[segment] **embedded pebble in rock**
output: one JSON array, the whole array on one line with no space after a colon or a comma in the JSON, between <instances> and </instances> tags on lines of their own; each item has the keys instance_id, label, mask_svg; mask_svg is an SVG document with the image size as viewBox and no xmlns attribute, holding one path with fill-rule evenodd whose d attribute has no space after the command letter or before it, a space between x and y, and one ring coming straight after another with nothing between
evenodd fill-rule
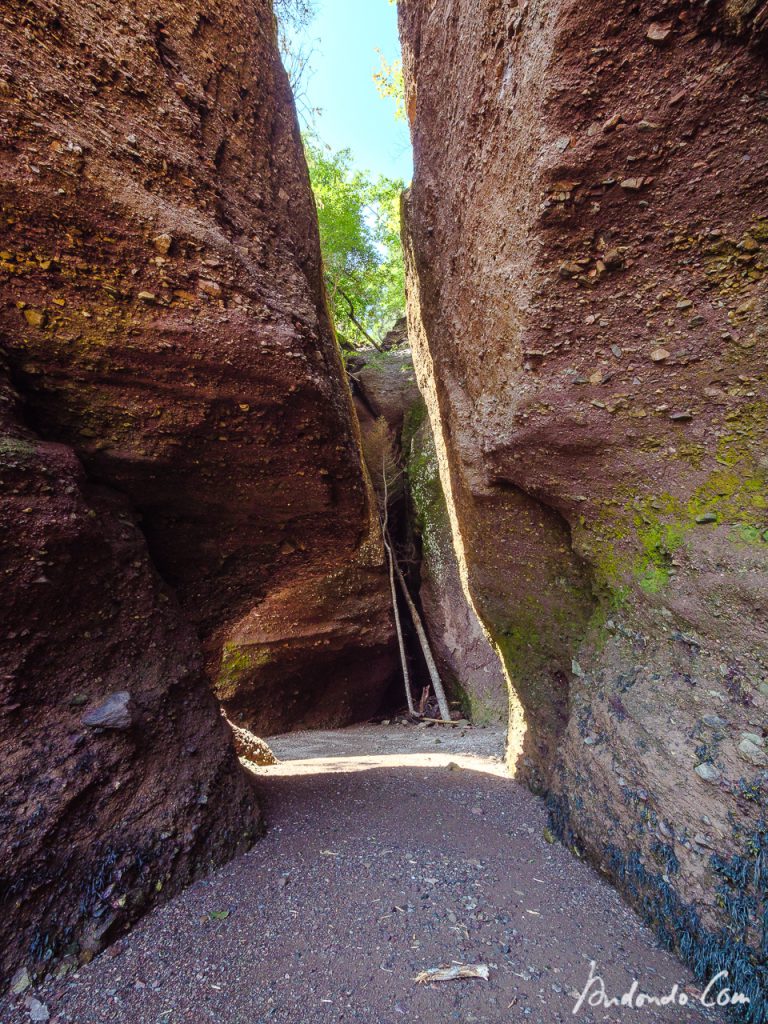
<instances>
[{"instance_id":1,"label":"embedded pebble in rock","mask_svg":"<svg viewBox=\"0 0 768 1024\"><path fill-rule=\"evenodd\" d=\"M695 520L697 524L702 525L714 523L718 522L718 515L712 511L695 516Z\"/></svg>"},{"instance_id":2,"label":"embedded pebble in rock","mask_svg":"<svg viewBox=\"0 0 768 1024\"><path fill-rule=\"evenodd\" d=\"M718 715L714 714L709 714L702 717L703 723L711 728L720 728L727 725L727 721Z\"/></svg>"},{"instance_id":3,"label":"embedded pebble in rock","mask_svg":"<svg viewBox=\"0 0 768 1024\"><path fill-rule=\"evenodd\" d=\"M10 992L14 995L20 994L30 987L32 981L27 967L23 967L14 973L10 983Z\"/></svg>"},{"instance_id":4,"label":"embedded pebble in rock","mask_svg":"<svg viewBox=\"0 0 768 1024\"><path fill-rule=\"evenodd\" d=\"M33 1022L44 1022L50 1019L49 1011L46 1005L34 997L31 997L26 1000L26 1005L29 1012L29 1019Z\"/></svg>"},{"instance_id":5,"label":"embedded pebble in rock","mask_svg":"<svg viewBox=\"0 0 768 1024\"><path fill-rule=\"evenodd\" d=\"M748 732L743 732L741 735L741 739L750 741L752 744L762 748L765 744L765 740L763 736L756 733Z\"/></svg>"},{"instance_id":6,"label":"embedded pebble in rock","mask_svg":"<svg viewBox=\"0 0 768 1024\"><path fill-rule=\"evenodd\" d=\"M170 251L173 241L172 236L168 234L160 234L153 239L153 244L157 252L162 255L167 255Z\"/></svg>"},{"instance_id":7,"label":"embedded pebble in rock","mask_svg":"<svg viewBox=\"0 0 768 1024\"><path fill-rule=\"evenodd\" d=\"M669 37L671 36L672 28L670 23L666 23L653 22L649 26L645 37L650 41L657 44L662 44L668 41Z\"/></svg>"},{"instance_id":8,"label":"embedded pebble in rock","mask_svg":"<svg viewBox=\"0 0 768 1024\"><path fill-rule=\"evenodd\" d=\"M623 180L619 183L621 188L630 191L639 191L645 183L645 179L641 177L631 177Z\"/></svg>"},{"instance_id":9,"label":"embedded pebble in rock","mask_svg":"<svg viewBox=\"0 0 768 1024\"><path fill-rule=\"evenodd\" d=\"M132 721L130 706L131 696L126 690L111 695L102 703L85 714L82 719L83 724L95 728L122 730L130 728Z\"/></svg>"},{"instance_id":10,"label":"embedded pebble in rock","mask_svg":"<svg viewBox=\"0 0 768 1024\"><path fill-rule=\"evenodd\" d=\"M222 295L222 288L217 282L205 279L201 279L198 283L198 289L203 293L216 299Z\"/></svg>"},{"instance_id":11,"label":"embedded pebble in rock","mask_svg":"<svg viewBox=\"0 0 768 1024\"><path fill-rule=\"evenodd\" d=\"M759 744L748 738L743 738L738 746L739 752L743 758L751 764L759 767L768 766L768 756L763 748L763 744Z\"/></svg>"},{"instance_id":12,"label":"embedded pebble in rock","mask_svg":"<svg viewBox=\"0 0 768 1024\"><path fill-rule=\"evenodd\" d=\"M703 781L708 782L717 782L721 777L721 772L713 765L709 763L701 763L694 768L696 772Z\"/></svg>"}]
</instances>

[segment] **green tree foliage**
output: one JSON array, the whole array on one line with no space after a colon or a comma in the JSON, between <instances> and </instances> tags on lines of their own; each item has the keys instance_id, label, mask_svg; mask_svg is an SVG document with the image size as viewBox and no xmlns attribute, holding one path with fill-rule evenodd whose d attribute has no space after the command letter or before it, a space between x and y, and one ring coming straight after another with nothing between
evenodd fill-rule
<instances>
[{"instance_id":1,"label":"green tree foliage","mask_svg":"<svg viewBox=\"0 0 768 1024\"><path fill-rule=\"evenodd\" d=\"M351 150L334 152L314 139L304 139L312 185L317 205L326 285L340 343L343 349L352 350L371 344L378 345L386 332L404 311L405 299L403 255L400 238L400 195L404 187L404 181L369 174L353 169Z\"/></svg>"},{"instance_id":2,"label":"green tree foliage","mask_svg":"<svg viewBox=\"0 0 768 1024\"><path fill-rule=\"evenodd\" d=\"M405 98L405 91L402 64L402 60L398 58L392 62L388 62L381 51L377 51L380 59L380 68L372 74L379 95L383 98L394 101L395 105L395 119L399 121L406 121Z\"/></svg>"},{"instance_id":3,"label":"green tree foliage","mask_svg":"<svg viewBox=\"0 0 768 1024\"><path fill-rule=\"evenodd\" d=\"M386 99L395 101L395 119L399 121L406 121L405 90L402 63L402 59L398 58L391 62L387 61L381 50L377 50L380 61L379 69L373 72L373 79L380 96ZM397 0L389 0L390 5L394 5Z\"/></svg>"}]
</instances>

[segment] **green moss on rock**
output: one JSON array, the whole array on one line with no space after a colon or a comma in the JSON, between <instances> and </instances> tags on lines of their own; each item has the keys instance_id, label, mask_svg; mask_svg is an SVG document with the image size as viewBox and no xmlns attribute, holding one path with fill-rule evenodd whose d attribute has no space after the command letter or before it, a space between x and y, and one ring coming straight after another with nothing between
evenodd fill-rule
<instances>
[{"instance_id":1,"label":"green moss on rock","mask_svg":"<svg viewBox=\"0 0 768 1024\"><path fill-rule=\"evenodd\" d=\"M436 449L426 418L426 407L422 400L413 409L406 419L403 436L410 438L405 449L408 453L407 471L415 525L421 537L425 557L429 559L432 570L439 570L445 544L446 530L449 537L451 528L447 505L440 478Z\"/></svg>"},{"instance_id":2,"label":"green moss on rock","mask_svg":"<svg viewBox=\"0 0 768 1024\"><path fill-rule=\"evenodd\" d=\"M269 664L272 657L270 650L265 646L241 646L236 643L229 643L224 646L219 672L215 681L214 690L219 699L226 701L234 698L237 694L242 680L252 672Z\"/></svg>"},{"instance_id":3,"label":"green moss on rock","mask_svg":"<svg viewBox=\"0 0 768 1024\"><path fill-rule=\"evenodd\" d=\"M26 460L32 458L35 454L37 450L36 444L25 439L10 435L0 436L0 460L6 461L21 460Z\"/></svg>"}]
</instances>

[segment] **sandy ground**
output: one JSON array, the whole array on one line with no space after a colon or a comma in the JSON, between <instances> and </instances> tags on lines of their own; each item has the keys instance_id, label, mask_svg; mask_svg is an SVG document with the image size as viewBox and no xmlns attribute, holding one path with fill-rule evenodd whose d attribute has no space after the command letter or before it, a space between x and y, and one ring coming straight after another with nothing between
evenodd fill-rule
<instances>
[{"instance_id":1,"label":"sandy ground","mask_svg":"<svg viewBox=\"0 0 768 1024\"><path fill-rule=\"evenodd\" d=\"M390 724L386 726L364 725L332 731L290 733L269 738L268 743L278 760L295 762L318 759L374 758L378 755L389 755L398 759L418 755L430 755L431 759L423 762L437 765L460 756L484 760L480 770L495 771L506 777L503 761L505 745L505 731L501 726L487 728L463 727L421 726ZM278 769L277 774L293 773L300 767L295 764Z\"/></svg>"},{"instance_id":2,"label":"sandy ground","mask_svg":"<svg viewBox=\"0 0 768 1024\"><path fill-rule=\"evenodd\" d=\"M528 791L505 776L502 759L503 735L492 729L421 729L394 725L278 737L270 742L281 763L257 772L257 785L267 812L269 833L252 851L197 884L143 920L127 938L66 979L36 991L55 1024L205 1024L329 1024L336 1021L495 1024L502 1022L686 1022L721 1019L703 1014L690 976L677 960L657 947L651 934L604 881L560 845L547 842L545 808ZM643 991L663 997L677 985L692 1000L687 1007L616 1009L584 1007L574 1016L575 1000L587 983L594 960L608 996L621 996L637 978ZM414 979L422 970L455 963L488 965L489 979L417 984ZM23 997L0 1008L3 1024L31 1020Z\"/></svg>"}]
</instances>

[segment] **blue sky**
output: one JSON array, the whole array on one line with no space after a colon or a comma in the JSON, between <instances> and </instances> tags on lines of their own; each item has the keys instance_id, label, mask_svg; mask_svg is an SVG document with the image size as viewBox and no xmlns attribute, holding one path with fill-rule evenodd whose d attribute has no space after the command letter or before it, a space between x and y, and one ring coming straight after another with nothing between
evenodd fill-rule
<instances>
[{"instance_id":1,"label":"blue sky","mask_svg":"<svg viewBox=\"0 0 768 1024\"><path fill-rule=\"evenodd\" d=\"M400 55L396 8L386 0L316 0L317 14L301 37L302 46L311 54L311 70L305 78L306 98L311 107L320 108L315 124L318 137L335 150L350 148L357 168L411 181L412 159L408 129L405 123L394 120L394 103L379 96L371 75L379 66L378 47L389 62Z\"/></svg>"}]
</instances>

